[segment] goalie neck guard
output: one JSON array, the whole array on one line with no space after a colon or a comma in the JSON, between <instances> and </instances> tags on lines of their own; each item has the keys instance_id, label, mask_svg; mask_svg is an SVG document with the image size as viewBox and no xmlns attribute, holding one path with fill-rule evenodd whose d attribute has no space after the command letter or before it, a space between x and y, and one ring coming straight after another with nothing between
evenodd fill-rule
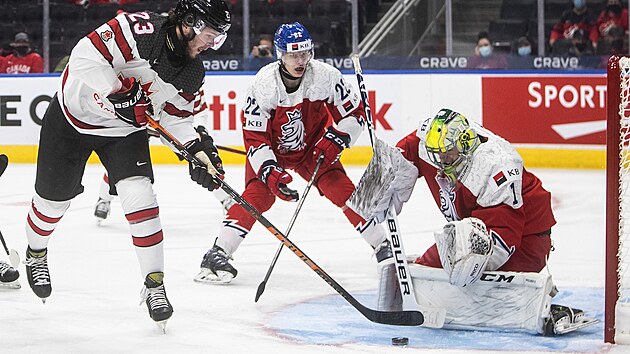
<instances>
[{"instance_id":1,"label":"goalie neck guard","mask_svg":"<svg viewBox=\"0 0 630 354\"><path fill-rule=\"evenodd\" d=\"M469 160L472 154L479 145L480 141L479 136L470 126L467 119L459 113L445 108L440 110L431 122L429 129L426 135L425 146L429 159L454 183L457 179L461 179L469 169Z\"/></svg>"}]
</instances>

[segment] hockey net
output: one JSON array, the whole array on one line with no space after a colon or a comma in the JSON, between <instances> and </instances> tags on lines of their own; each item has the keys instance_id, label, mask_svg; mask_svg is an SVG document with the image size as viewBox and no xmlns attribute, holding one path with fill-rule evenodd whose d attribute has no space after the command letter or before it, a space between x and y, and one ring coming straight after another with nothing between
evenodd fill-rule
<instances>
[{"instance_id":1,"label":"hockey net","mask_svg":"<svg viewBox=\"0 0 630 354\"><path fill-rule=\"evenodd\" d=\"M609 343L630 344L630 57L624 57L612 56L608 62L607 88L608 92L607 113L607 169L606 176L607 182L606 213L607 217L606 234L606 278L605 301L605 327L604 340Z\"/></svg>"}]
</instances>

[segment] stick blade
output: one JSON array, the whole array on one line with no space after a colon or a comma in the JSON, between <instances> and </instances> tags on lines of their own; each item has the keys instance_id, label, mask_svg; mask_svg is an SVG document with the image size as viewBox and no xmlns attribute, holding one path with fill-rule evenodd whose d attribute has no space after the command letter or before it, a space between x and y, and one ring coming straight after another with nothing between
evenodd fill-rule
<instances>
[{"instance_id":1,"label":"stick blade","mask_svg":"<svg viewBox=\"0 0 630 354\"><path fill-rule=\"evenodd\" d=\"M419 326L424 324L424 315L419 311L409 310L411 311L395 311L391 312L385 311L375 311L371 315L373 316L366 316L370 321L378 323L391 325L406 326Z\"/></svg>"},{"instance_id":2,"label":"stick blade","mask_svg":"<svg viewBox=\"0 0 630 354\"><path fill-rule=\"evenodd\" d=\"M255 296L255 302L257 302L264 291L266 286L266 281L262 281L259 285Z\"/></svg>"},{"instance_id":3,"label":"stick blade","mask_svg":"<svg viewBox=\"0 0 630 354\"><path fill-rule=\"evenodd\" d=\"M8 159L7 155L3 154L0 154L0 176L4 173L8 165Z\"/></svg>"}]
</instances>

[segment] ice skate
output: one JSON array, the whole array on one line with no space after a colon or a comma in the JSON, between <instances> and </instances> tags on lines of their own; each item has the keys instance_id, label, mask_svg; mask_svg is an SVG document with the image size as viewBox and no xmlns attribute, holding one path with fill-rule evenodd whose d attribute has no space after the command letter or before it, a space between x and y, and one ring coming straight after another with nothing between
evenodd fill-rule
<instances>
[{"instance_id":1,"label":"ice skate","mask_svg":"<svg viewBox=\"0 0 630 354\"><path fill-rule=\"evenodd\" d=\"M4 261L0 260L0 288L9 289L17 289L22 288L18 280L19 276L19 272L14 268Z\"/></svg>"},{"instance_id":2,"label":"ice skate","mask_svg":"<svg viewBox=\"0 0 630 354\"><path fill-rule=\"evenodd\" d=\"M223 284L229 283L237 276L237 271L229 262L230 258L223 249L215 244L204 256L201 265L201 269L198 275L193 280L197 282Z\"/></svg>"},{"instance_id":3,"label":"ice skate","mask_svg":"<svg viewBox=\"0 0 630 354\"><path fill-rule=\"evenodd\" d=\"M146 302L150 317L154 320L163 333L166 333L166 324L168 320L172 315L173 309L166 295L165 288L163 283L164 273L162 272L156 272L147 274L141 294L142 301Z\"/></svg>"},{"instance_id":4,"label":"ice skate","mask_svg":"<svg viewBox=\"0 0 630 354\"><path fill-rule=\"evenodd\" d=\"M585 317L583 310L570 308L566 306L551 304L550 317L546 322L544 328L544 335L549 336L565 334L586 327L593 325L599 322L599 320L593 318Z\"/></svg>"},{"instance_id":5,"label":"ice skate","mask_svg":"<svg viewBox=\"0 0 630 354\"><path fill-rule=\"evenodd\" d=\"M108 217L110 213L110 201L107 201L101 198L99 198L95 207L94 216L96 217L98 226L99 225Z\"/></svg>"},{"instance_id":6,"label":"ice skate","mask_svg":"<svg viewBox=\"0 0 630 354\"><path fill-rule=\"evenodd\" d=\"M29 284L32 290L45 304L46 298L50 296L52 290L49 271L47 261L47 248L39 251L34 251L29 247L27 248L26 257L24 263L26 267L27 276Z\"/></svg>"}]
</instances>

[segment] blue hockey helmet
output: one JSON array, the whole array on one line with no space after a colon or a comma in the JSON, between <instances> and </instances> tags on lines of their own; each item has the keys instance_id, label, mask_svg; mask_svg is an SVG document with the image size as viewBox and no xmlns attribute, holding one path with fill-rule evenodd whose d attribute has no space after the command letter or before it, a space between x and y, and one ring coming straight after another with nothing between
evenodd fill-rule
<instances>
[{"instance_id":1,"label":"blue hockey helmet","mask_svg":"<svg viewBox=\"0 0 630 354\"><path fill-rule=\"evenodd\" d=\"M274 44L276 51L277 58L281 59L284 54L298 52L309 51L312 58L314 48L312 39L310 34L304 26L298 22L288 24L283 24L279 26L275 33L274 40Z\"/></svg>"}]
</instances>

